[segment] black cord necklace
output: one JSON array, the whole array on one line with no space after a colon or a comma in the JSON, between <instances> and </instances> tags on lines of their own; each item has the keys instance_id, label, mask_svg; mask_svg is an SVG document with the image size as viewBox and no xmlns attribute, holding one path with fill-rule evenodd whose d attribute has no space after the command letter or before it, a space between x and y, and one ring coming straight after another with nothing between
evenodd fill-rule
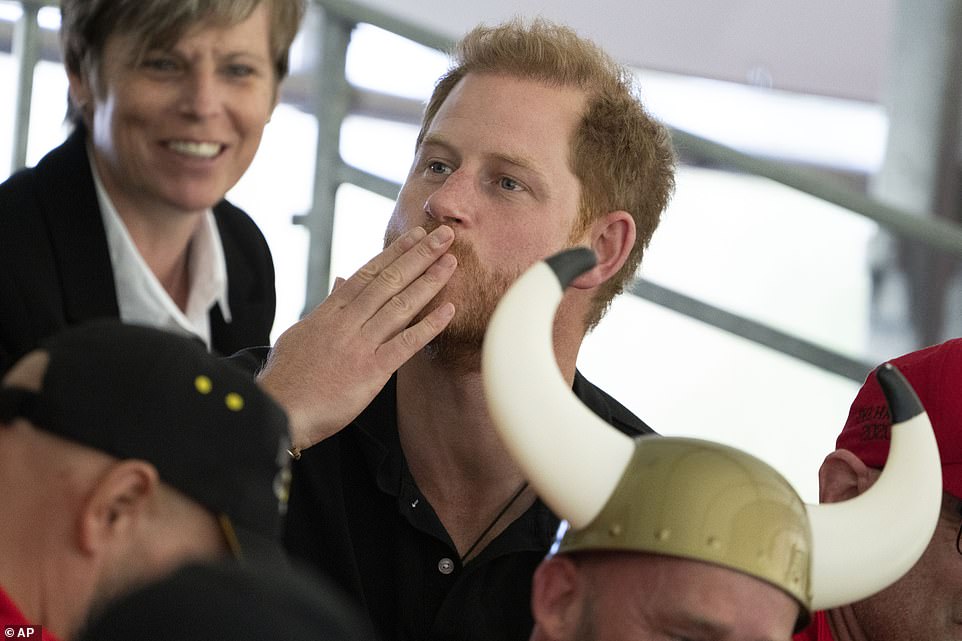
<instances>
[{"instance_id":1,"label":"black cord necklace","mask_svg":"<svg viewBox=\"0 0 962 641\"><path fill-rule=\"evenodd\" d=\"M463 555L460 557L462 564L469 558L471 554L475 549L484 539L516 501L519 499L528 486L528 482L524 481L494 518L474 541Z\"/></svg>"}]
</instances>

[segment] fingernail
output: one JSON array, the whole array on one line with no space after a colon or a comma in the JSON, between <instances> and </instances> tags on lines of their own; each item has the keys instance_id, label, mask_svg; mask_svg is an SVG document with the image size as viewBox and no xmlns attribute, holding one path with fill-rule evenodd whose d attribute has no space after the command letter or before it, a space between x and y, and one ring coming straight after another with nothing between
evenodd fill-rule
<instances>
[{"instance_id":1,"label":"fingernail","mask_svg":"<svg viewBox=\"0 0 962 641\"><path fill-rule=\"evenodd\" d=\"M438 248L450 242L454 237L454 232L450 227L444 226L440 226L431 233L430 241L433 248Z\"/></svg>"}]
</instances>

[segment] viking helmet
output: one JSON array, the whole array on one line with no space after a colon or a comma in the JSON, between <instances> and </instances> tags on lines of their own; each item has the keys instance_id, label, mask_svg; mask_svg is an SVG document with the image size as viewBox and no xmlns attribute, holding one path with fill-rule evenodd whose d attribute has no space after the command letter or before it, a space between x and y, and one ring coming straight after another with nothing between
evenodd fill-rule
<instances>
[{"instance_id":1,"label":"viking helmet","mask_svg":"<svg viewBox=\"0 0 962 641\"><path fill-rule=\"evenodd\" d=\"M568 283L595 264L594 255L585 248L565 251L531 267L505 294L489 324L483 347L482 376L492 416L506 446L545 503L564 519L553 551L620 550L668 555L726 566L778 586L801 604L800 625L811 612L860 600L893 583L917 562L933 534L942 502L938 452L929 420L910 385L894 367L885 364L878 372L893 418L891 451L881 476L868 491L844 503L807 506L777 470L739 449L699 439L650 436L633 439L614 429L595 415L574 396L558 370L551 341L553 316Z\"/></svg>"}]
</instances>

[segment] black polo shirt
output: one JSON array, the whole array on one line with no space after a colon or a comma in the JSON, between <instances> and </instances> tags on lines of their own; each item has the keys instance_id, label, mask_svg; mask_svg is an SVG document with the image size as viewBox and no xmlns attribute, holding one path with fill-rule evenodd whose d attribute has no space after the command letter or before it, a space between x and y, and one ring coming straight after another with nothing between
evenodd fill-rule
<instances>
[{"instance_id":1,"label":"black polo shirt","mask_svg":"<svg viewBox=\"0 0 962 641\"><path fill-rule=\"evenodd\" d=\"M527 641L531 630L530 600L531 576L552 543L559 520L538 500L474 558L463 566L452 540L413 479L400 446L396 417L396 381L394 377L359 417L339 433L309 449L294 464L284 543L290 553L332 578L361 602L384 641L510 640ZM653 432L646 424L577 373L572 390L588 407L619 430L632 436Z\"/></svg>"}]
</instances>

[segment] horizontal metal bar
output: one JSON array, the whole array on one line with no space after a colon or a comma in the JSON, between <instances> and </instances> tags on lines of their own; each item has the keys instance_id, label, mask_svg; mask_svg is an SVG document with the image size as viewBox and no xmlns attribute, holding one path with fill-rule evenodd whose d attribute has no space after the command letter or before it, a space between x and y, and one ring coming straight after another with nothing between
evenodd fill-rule
<instances>
[{"instance_id":1,"label":"horizontal metal bar","mask_svg":"<svg viewBox=\"0 0 962 641\"><path fill-rule=\"evenodd\" d=\"M391 200L396 200L401 186L396 182L380 177L347 164L342 163L339 168L338 175L340 182L354 185L382 196Z\"/></svg>"},{"instance_id":2,"label":"horizontal metal bar","mask_svg":"<svg viewBox=\"0 0 962 641\"><path fill-rule=\"evenodd\" d=\"M429 29L423 28L379 10L362 6L355 2L347 0L313 0L316 4L322 7L328 12L335 15L344 20L355 23L364 23L372 25L423 45L444 51L451 50L455 40Z\"/></svg>"},{"instance_id":3,"label":"horizontal metal bar","mask_svg":"<svg viewBox=\"0 0 962 641\"><path fill-rule=\"evenodd\" d=\"M395 182L375 175L347 164L341 161L335 172L339 184L350 184L392 200L396 200L401 186ZM295 224L308 226L308 218L311 214L300 214L292 217L292 223Z\"/></svg>"},{"instance_id":4,"label":"horizontal metal bar","mask_svg":"<svg viewBox=\"0 0 962 641\"><path fill-rule=\"evenodd\" d=\"M626 291L643 299L769 348L848 379L861 383L874 366L865 362L849 357L756 321L738 315L685 295L640 277L630 285Z\"/></svg>"},{"instance_id":5,"label":"horizontal metal bar","mask_svg":"<svg viewBox=\"0 0 962 641\"><path fill-rule=\"evenodd\" d=\"M416 126L420 126L425 106L423 101L360 88L351 87L351 114Z\"/></svg>"},{"instance_id":6,"label":"horizontal metal bar","mask_svg":"<svg viewBox=\"0 0 962 641\"><path fill-rule=\"evenodd\" d=\"M713 141L673 128L672 133L674 144L679 151L694 157L713 161L722 165L772 180L871 219L902 238L914 240L962 258L962 225L921 212L912 212L886 204L864 193L852 189L822 172L808 170L749 155Z\"/></svg>"}]
</instances>

